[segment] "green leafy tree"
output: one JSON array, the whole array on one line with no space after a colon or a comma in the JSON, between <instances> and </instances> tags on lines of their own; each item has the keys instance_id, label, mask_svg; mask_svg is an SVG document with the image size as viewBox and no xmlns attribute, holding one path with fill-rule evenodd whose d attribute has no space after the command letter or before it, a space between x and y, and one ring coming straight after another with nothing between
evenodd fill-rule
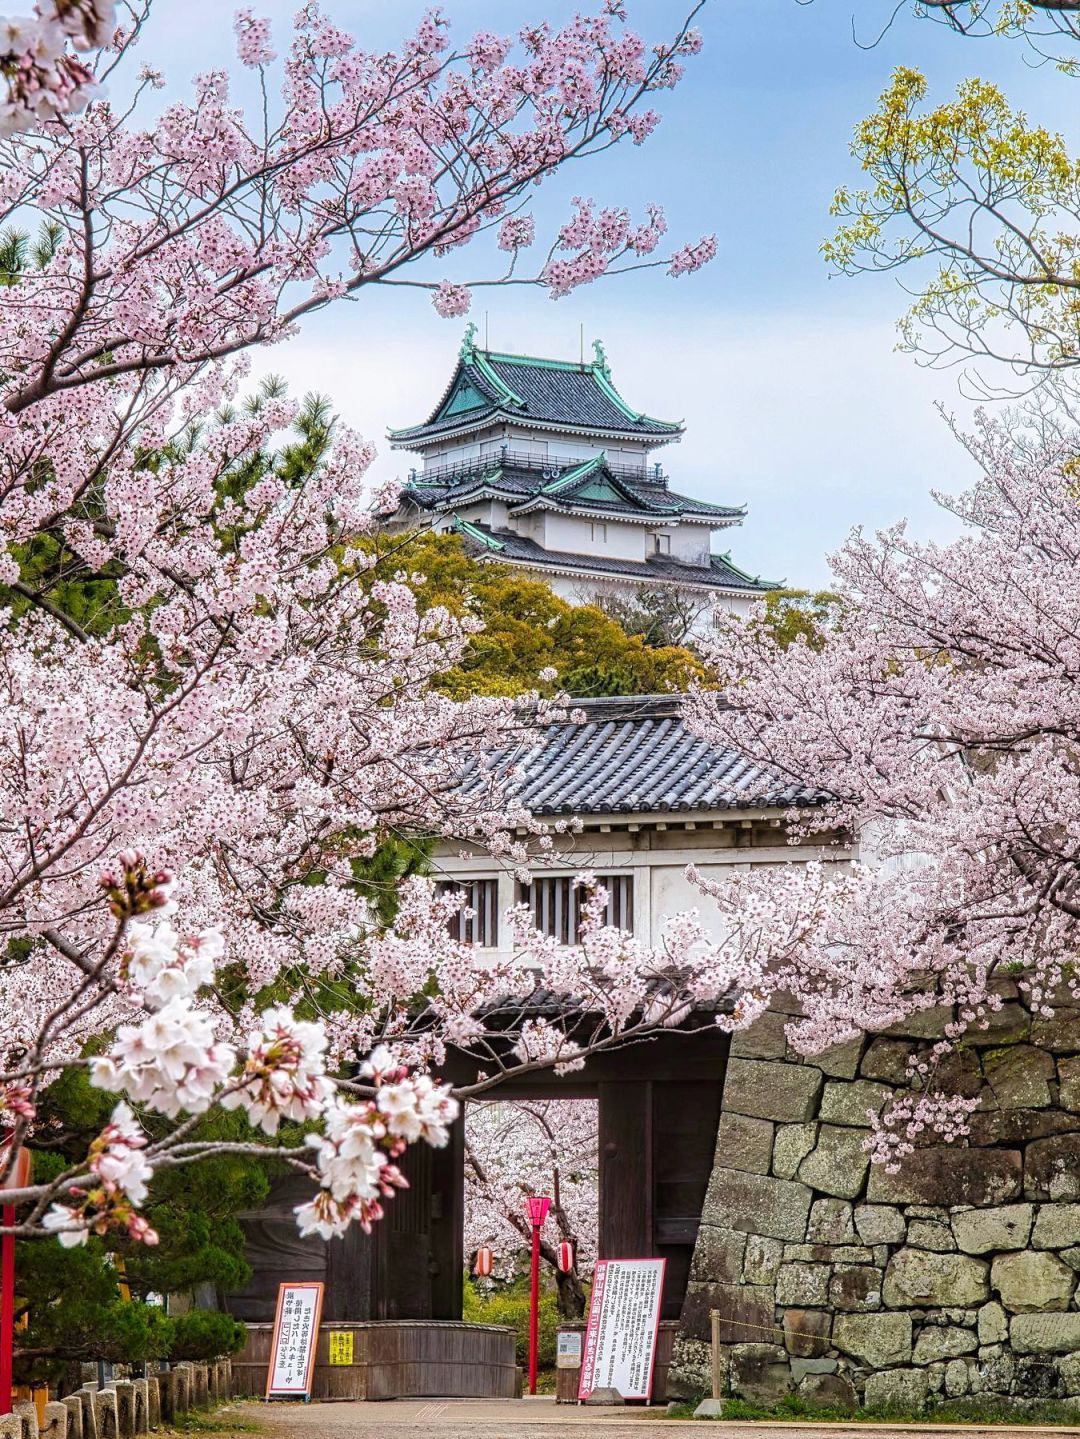
<instances>
[{"instance_id":1,"label":"green leafy tree","mask_svg":"<svg viewBox=\"0 0 1080 1439\"><path fill-rule=\"evenodd\" d=\"M564 690L576 698L682 690L693 680L705 680L705 668L694 654L678 645L652 645L640 634L632 635L595 605L569 605L544 583L506 565L473 557L459 535L419 531L406 536L376 535L365 548L377 557L377 568L362 573L368 576L402 571L414 577L413 584L424 608L442 604L454 615L480 619L485 628L471 638L462 662L437 683L454 698L478 694L516 696L536 687L544 694ZM557 672L555 681L541 682L537 676L548 667Z\"/></svg>"}]
</instances>

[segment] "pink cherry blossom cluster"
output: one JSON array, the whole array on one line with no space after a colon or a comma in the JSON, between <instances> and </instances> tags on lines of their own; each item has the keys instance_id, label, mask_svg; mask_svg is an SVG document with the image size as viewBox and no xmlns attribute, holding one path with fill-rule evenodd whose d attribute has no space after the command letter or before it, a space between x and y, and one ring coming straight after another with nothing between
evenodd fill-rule
<instances>
[{"instance_id":1,"label":"pink cherry blossom cluster","mask_svg":"<svg viewBox=\"0 0 1080 1439\"><path fill-rule=\"evenodd\" d=\"M394 1161L409 1144L422 1140L435 1147L445 1147L449 1139L449 1127L459 1112L448 1086L437 1086L427 1074L411 1076L384 1047L375 1049L360 1071L375 1084L375 1099L362 1103L339 1101L327 1108L324 1133L306 1139L315 1156L315 1173L321 1188L313 1199L296 1209L301 1234L317 1234L326 1240L341 1234L354 1221L367 1231L383 1215L382 1200L408 1185Z\"/></svg>"},{"instance_id":2,"label":"pink cherry blossom cluster","mask_svg":"<svg viewBox=\"0 0 1080 1439\"><path fill-rule=\"evenodd\" d=\"M1019 996L1041 1018L1080 998L1074 959L1080 939L1080 877L1074 836L1080 831L1080 685L1080 588L1075 581L1080 532L1074 472L1079 438L1067 416L1017 414L1004 423L985 420L966 442L982 474L969 493L940 501L966 524L968 533L951 544L919 543L900 524L871 538L857 530L832 561L837 602L819 637L780 648L766 625L723 617L711 655L737 703L725 705L725 692L698 692L688 702L688 720L699 733L832 798L823 808L789 816L796 835L837 827L858 841L861 864L745 877L729 888L698 880L734 924L755 923L765 941L738 980L746 1005L757 1008L778 988L792 991L804 1011L788 1034L806 1052L937 1009L947 1028L940 1051L912 1061L911 1090L884 1117L874 1157L893 1164L930 1127L950 1138L963 1133L966 1105L938 1080L941 1055L965 1034L987 1028L1008 997Z\"/></svg>"},{"instance_id":3,"label":"pink cherry blossom cluster","mask_svg":"<svg viewBox=\"0 0 1080 1439\"><path fill-rule=\"evenodd\" d=\"M10 17L0 20L0 73L8 91L0 106L0 135L9 135L36 128L58 116L82 110L97 93L93 71L69 52L69 43L79 50L96 49L107 44L115 28L115 0L40 0L32 17Z\"/></svg>"},{"instance_id":4,"label":"pink cherry blossom cluster","mask_svg":"<svg viewBox=\"0 0 1080 1439\"><path fill-rule=\"evenodd\" d=\"M91 1233L100 1235L122 1226L132 1239L151 1245L158 1243L158 1235L136 1211L148 1196L148 1185L154 1172L146 1156L147 1138L129 1106L122 1102L117 1105L107 1126L91 1144L88 1157L88 1167L94 1186L88 1189L70 1185L65 1193L80 1200L74 1205L58 1202L52 1204L40 1221L45 1232L55 1233L62 1246L70 1248L85 1244Z\"/></svg>"}]
</instances>

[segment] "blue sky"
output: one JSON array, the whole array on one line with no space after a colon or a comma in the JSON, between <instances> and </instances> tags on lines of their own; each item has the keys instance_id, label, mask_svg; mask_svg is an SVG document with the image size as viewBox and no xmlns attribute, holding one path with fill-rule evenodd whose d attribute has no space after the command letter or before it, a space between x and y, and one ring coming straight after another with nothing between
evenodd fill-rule
<instances>
[{"instance_id":1,"label":"blue sky","mask_svg":"<svg viewBox=\"0 0 1080 1439\"><path fill-rule=\"evenodd\" d=\"M701 22L707 45L677 92L663 96L665 120L653 140L560 179L540 191L538 217L555 226L577 192L635 206L660 200L679 241L717 232L720 256L706 271L674 282L655 272L587 287L556 303L532 290L481 291L473 315L495 347L575 358L580 334L604 338L616 382L631 403L656 415L686 420L686 439L663 455L679 488L709 499L750 506L743 530L724 533L720 546L751 572L815 587L827 580L826 556L856 523L872 529L906 516L919 535L945 537L956 528L930 501L930 489L957 490L971 477L970 464L936 413L935 404L966 414L955 372L926 372L895 348L895 321L905 298L890 277L831 278L818 253L835 187L856 177L847 146L855 122L871 110L894 65L913 64L929 73L933 95L943 97L968 73L998 80L1012 99L1045 122L1065 127L1073 86L1048 69L1034 69L1019 44L961 39L944 27L903 14L873 49L852 42L852 21L864 43L878 34L894 0L710 0ZM321 389L350 423L380 444L375 477L400 473L409 460L386 449L384 430L418 421L436 399L453 363L463 324L438 318L421 292L379 292L316 317L289 343L256 356L255 369L281 372L297 390ZM165 68L172 90L191 73L232 56L231 5L217 0L160 0L141 47L144 59ZM412 0L327 0L325 8L373 48L395 45L425 6ZM504 32L543 15L556 19L578 7L551 0L446 0L457 34L487 27ZM677 0L628 0L632 18L646 37L664 33L681 7ZM274 0L254 7L272 18L282 39L297 0ZM453 279L483 272L480 255L443 267Z\"/></svg>"}]
</instances>

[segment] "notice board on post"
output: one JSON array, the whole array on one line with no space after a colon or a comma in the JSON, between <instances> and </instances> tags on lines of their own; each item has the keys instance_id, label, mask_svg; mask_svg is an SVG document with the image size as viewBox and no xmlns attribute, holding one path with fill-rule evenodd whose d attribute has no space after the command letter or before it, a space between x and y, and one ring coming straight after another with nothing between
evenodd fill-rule
<instances>
[{"instance_id":1,"label":"notice board on post","mask_svg":"<svg viewBox=\"0 0 1080 1439\"><path fill-rule=\"evenodd\" d=\"M594 1274L578 1392L579 1399L586 1399L597 1389L616 1389L624 1399L650 1399L666 1264L665 1259L598 1260Z\"/></svg>"},{"instance_id":2,"label":"notice board on post","mask_svg":"<svg viewBox=\"0 0 1080 1439\"><path fill-rule=\"evenodd\" d=\"M310 1398L324 1291L322 1282L286 1283L280 1285L268 1367L266 1398Z\"/></svg>"}]
</instances>

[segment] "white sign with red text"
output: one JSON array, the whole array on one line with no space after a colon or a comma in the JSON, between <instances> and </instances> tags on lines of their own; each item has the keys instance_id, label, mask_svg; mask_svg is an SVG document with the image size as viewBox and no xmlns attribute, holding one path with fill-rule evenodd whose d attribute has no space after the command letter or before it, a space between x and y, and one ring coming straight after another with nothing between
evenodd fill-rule
<instances>
[{"instance_id":1,"label":"white sign with red text","mask_svg":"<svg viewBox=\"0 0 1080 1439\"><path fill-rule=\"evenodd\" d=\"M280 1284L268 1372L266 1398L307 1398L311 1391L324 1288L322 1282Z\"/></svg>"},{"instance_id":2,"label":"white sign with red text","mask_svg":"<svg viewBox=\"0 0 1080 1439\"><path fill-rule=\"evenodd\" d=\"M578 1393L579 1399L586 1399L597 1389L615 1389L624 1399L649 1399L651 1392L666 1263L664 1259L598 1260L594 1274Z\"/></svg>"}]
</instances>

